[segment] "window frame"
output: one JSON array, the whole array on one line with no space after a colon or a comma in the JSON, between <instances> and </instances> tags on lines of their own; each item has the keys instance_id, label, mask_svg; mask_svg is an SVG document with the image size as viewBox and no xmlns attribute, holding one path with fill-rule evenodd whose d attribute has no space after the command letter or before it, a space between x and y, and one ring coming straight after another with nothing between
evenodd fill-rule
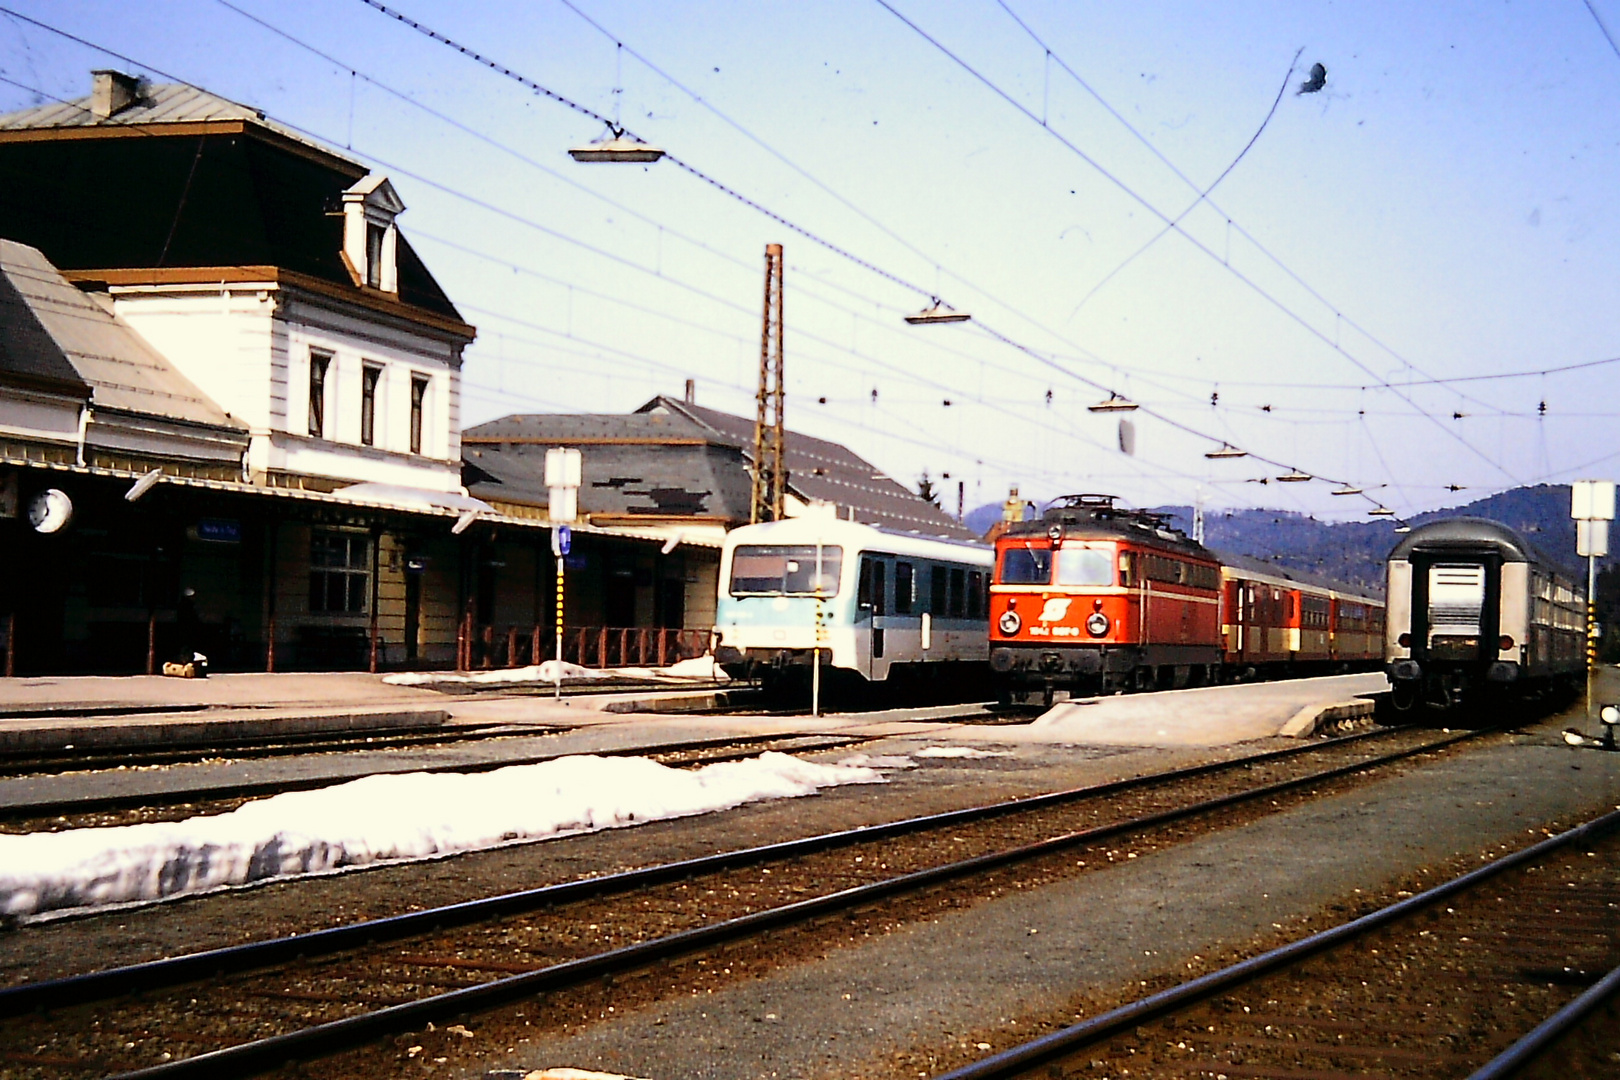
<instances>
[{"instance_id":1,"label":"window frame","mask_svg":"<svg viewBox=\"0 0 1620 1080\"><path fill-rule=\"evenodd\" d=\"M410 453L422 455L425 442L426 402L431 383L431 376L413 373L411 377L409 436Z\"/></svg>"},{"instance_id":2,"label":"window frame","mask_svg":"<svg viewBox=\"0 0 1620 1080\"><path fill-rule=\"evenodd\" d=\"M311 438L327 438L325 420L328 413L328 385L334 354L323 350L311 348L309 352L309 398L307 432Z\"/></svg>"},{"instance_id":3,"label":"window frame","mask_svg":"<svg viewBox=\"0 0 1620 1080\"><path fill-rule=\"evenodd\" d=\"M368 533L346 530L310 529L309 610L311 614L344 616L365 615L370 611L372 575L372 538Z\"/></svg>"},{"instance_id":4,"label":"window frame","mask_svg":"<svg viewBox=\"0 0 1620 1080\"><path fill-rule=\"evenodd\" d=\"M377 399L380 391L384 370L384 365L371 362L363 362L361 371L360 420L360 444L367 446L375 446L377 442Z\"/></svg>"}]
</instances>

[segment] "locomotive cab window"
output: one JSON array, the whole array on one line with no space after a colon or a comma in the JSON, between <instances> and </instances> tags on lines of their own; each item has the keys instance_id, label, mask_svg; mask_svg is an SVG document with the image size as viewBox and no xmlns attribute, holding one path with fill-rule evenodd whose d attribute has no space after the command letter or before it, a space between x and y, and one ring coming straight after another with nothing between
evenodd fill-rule
<instances>
[{"instance_id":1,"label":"locomotive cab window","mask_svg":"<svg viewBox=\"0 0 1620 1080\"><path fill-rule=\"evenodd\" d=\"M819 549L814 545L740 545L733 554L730 590L732 596L759 595L814 595L819 589L821 596L830 597L838 594L842 551L838 545L824 545Z\"/></svg>"},{"instance_id":2,"label":"locomotive cab window","mask_svg":"<svg viewBox=\"0 0 1620 1080\"><path fill-rule=\"evenodd\" d=\"M1107 586L1113 584L1113 561L1108 550L1069 547L1059 550L1057 562L1057 583L1066 586Z\"/></svg>"},{"instance_id":3,"label":"locomotive cab window","mask_svg":"<svg viewBox=\"0 0 1620 1080\"><path fill-rule=\"evenodd\" d=\"M1009 547L1003 551L1000 581L1004 584L1047 584L1051 582L1052 568L1052 551L1048 548L1036 548L1027 546Z\"/></svg>"}]
</instances>

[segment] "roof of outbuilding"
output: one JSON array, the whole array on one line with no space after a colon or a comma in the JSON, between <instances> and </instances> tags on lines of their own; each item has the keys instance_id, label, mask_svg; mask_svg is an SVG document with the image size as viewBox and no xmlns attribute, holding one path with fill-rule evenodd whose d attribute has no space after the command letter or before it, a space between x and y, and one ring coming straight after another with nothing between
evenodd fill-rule
<instances>
[{"instance_id":1,"label":"roof of outbuilding","mask_svg":"<svg viewBox=\"0 0 1620 1080\"><path fill-rule=\"evenodd\" d=\"M242 431L246 425L227 414L130 327L67 281L36 248L0 239L0 312L10 294L49 341L55 357L69 366L65 375L83 384L92 406ZM14 338L15 328L8 317L0 324L0 356L6 352L4 341ZM54 358L46 357L54 377L64 375Z\"/></svg>"},{"instance_id":2,"label":"roof of outbuilding","mask_svg":"<svg viewBox=\"0 0 1620 1080\"><path fill-rule=\"evenodd\" d=\"M488 480L469 472L468 489L484 497L545 504L544 450L553 445L581 447L586 477L580 496L582 511L600 513L695 514L742 522L749 518L752 482L747 470L753 443L753 420L660 396L630 414L517 414L470 428L463 433L464 461ZM841 518L853 510L855 520L902 532L964 540L978 540L972 532L841 445L789 431L786 438L785 460L791 492L804 499L828 502L839 507Z\"/></svg>"},{"instance_id":3,"label":"roof of outbuilding","mask_svg":"<svg viewBox=\"0 0 1620 1080\"><path fill-rule=\"evenodd\" d=\"M784 454L789 490L805 499L832 503L847 512L853 510L856 520L903 532L976 541L979 537L933 504L925 500L841 444L808 436L791 430L786 432ZM755 421L660 395L642 406L639 414L680 416L696 424L699 429L740 448L751 457Z\"/></svg>"}]
</instances>

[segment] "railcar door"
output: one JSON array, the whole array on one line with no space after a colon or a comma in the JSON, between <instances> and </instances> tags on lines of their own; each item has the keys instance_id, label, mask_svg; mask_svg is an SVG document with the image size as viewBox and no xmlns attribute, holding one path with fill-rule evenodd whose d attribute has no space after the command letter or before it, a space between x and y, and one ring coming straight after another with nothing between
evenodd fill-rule
<instances>
[{"instance_id":1,"label":"railcar door","mask_svg":"<svg viewBox=\"0 0 1620 1080\"><path fill-rule=\"evenodd\" d=\"M856 621L856 636L858 649L857 666L868 679L876 680L886 678L888 665L885 654L888 607L888 576L886 562L880 555L862 554L860 563Z\"/></svg>"}]
</instances>

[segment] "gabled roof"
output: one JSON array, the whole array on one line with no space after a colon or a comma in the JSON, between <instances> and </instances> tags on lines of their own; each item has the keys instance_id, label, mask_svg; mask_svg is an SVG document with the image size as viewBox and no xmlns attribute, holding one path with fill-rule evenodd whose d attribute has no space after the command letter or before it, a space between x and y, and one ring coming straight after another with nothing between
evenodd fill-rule
<instances>
[{"instance_id":1,"label":"gabled roof","mask_svg":"<svg viewBox=\"0 0 1620 1080\"><path fill-rule=\"evenodd\" d=\"M751 486L740 450L711 436L684 418L630 414L537 414L510 416L463 431L464 482L472 494L490 500L546 505L550 496L543 481L546 449L561 445L581 448L584 483L579 494L580 510L585 514L636 517L703 517L737 525L748 520Z\"/></svg>"},{"instance_id":2,"label":"gabled roof","mask_svg":"<svg viewBox=\"0 0 1620 1080\"><path fill-rule=\"evenodd\" d=\"M130 274L162 274L164 282L207 281L264 280L260 267L277 267L336 287L361 302L385 296L390 310L470 338L472 332L403 234L397 243L398 297L358 286L343 261L342 193L362 180L384 188L383 177L370 178L366 167L266 120L262 113L187 85L144 85L140 99L106 118L95 115L89 96L71 103L42 105L0 116L0 235L35 247L75 278L135 283Z\"/></svg>"},{"instance_id":3,"label":"gabled roof","mask_svg":"<svg viewBox=\"0 0 1620 1080\"><path fill-rule=\"evenodd\" d=\"M933 504L926 501L842 445L789 430L785 435L784 458L789 490L807 501L824 501L840 507L842 517L853 511L854 519L897 531L978 541L978 536ZM743 454L751 459L755 421L660 395L637 409L638 414L677 416L693 424L701 432L740 448Z\"/></svg>"},{"instance_id":4,"label":"gabled roof","mask_svg":"<svg viewBox=\"0 0 1620 1080\"><path fill-rule=\"evenodd\" d=\"M82 387L92 406L244 432L246 425L228 415L126 324L66 280L37 249L0 238L0 299L11 294L40 332L47 336L53 355L68 366L66 375ZM13 332L4 302L0 302L0 354ZM52 359L52 373L59 377L63 374Z\"/></svg>"}]
</instances>

